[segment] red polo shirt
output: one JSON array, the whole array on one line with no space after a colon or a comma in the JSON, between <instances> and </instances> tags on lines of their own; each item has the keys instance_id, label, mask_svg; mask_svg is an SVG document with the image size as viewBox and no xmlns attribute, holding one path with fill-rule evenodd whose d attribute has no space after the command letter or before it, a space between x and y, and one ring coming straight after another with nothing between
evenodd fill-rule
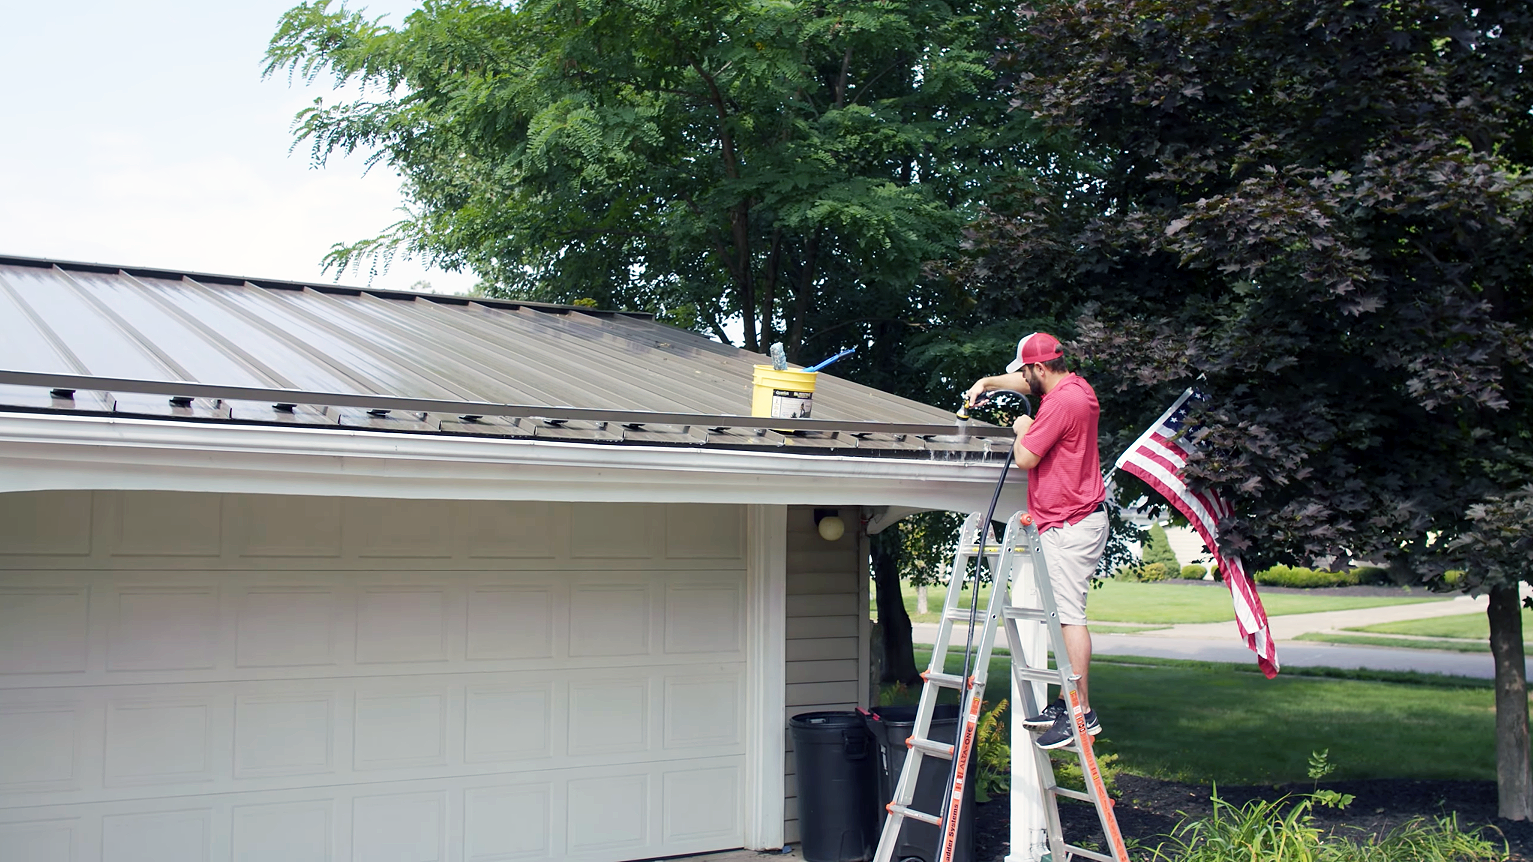
<instances>
[{"instance_id":1,"label":"red polo shirt","mask_svg":"<svg viewBox=\"0 0 1533 862\"><path fill-rule=\"evenodd\" d=\"M1041 457L1038 465L1028 471L1028 504L1031 515L1041 532L1059 526L1077 523L1091 513L1106 497L1101 473L1098 443L1099 404L1093 389L1083 378L1070 373L1043 397L1034 421L1023 438L1023 447Z\"/></svg>"}]
</instances>

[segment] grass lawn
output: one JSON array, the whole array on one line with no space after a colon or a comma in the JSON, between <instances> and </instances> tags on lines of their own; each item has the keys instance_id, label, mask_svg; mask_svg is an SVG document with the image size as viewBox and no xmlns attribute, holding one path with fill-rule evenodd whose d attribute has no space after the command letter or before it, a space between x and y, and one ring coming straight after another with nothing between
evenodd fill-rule
<instances>
[{"instance_id":1,"label":"grass lawn","mask_svg":"<svg viewBox=\"0 0 1533 862\"><path fill-rule=\"evenodd\" d=\"M1122 623L1155 626L1166 626L1181 623L1203 623L1228 621L1234 618L1229 592L1221 586L1134 583L1107 580L1090 592L1088 599L1088 619L1094 622ZM1423 593L1396 597L1348 596L1329 595L1322 589L1311 594L1269 594L1262 599L1269 616L1362 608L1431 601L1443 601L1448 599ZM945 586L929 587L929 614L916 615L915 588L907 585L904 590L905 606L914 622L937 622L946 593ZM988 602L990 587L982 586L980 590L981 608ZM971 598L966 590L961 600L966 608Z\"/></svg>"},{"instance_id":2,"label":"grass lawn","mask_svg":"<svg viewBox=\"0 0 1533 862\"><path fill-rule=\"evenodd\" d=\"M1181 661L1098 657L1092 664L1093 705L1104 723L1099 750L1118 754L1120 767L1133 774L1195 783L1248 784L1304 782L1310 752L1327 750L1336 770L1331 779L1398 778L1494 780L1494 702L1489 681L1405 674L1306 670L1314 676L1285 672L1272 681L1246 666ZM997 656L990 665L991 702L1009 696L1009 657ZM929 650L917 649L917 663L923 666L931 659Z\"/></svg>"},{"instance_id":3,"label":"grass lawn","mask_svg":"<svg viewBox=\"0 0 1533 862\"><path fill-rule=\"evenodd\" d=\"M1348 631L1404 635L1420 637L1438 637L1472 639L1479 641L1489 641L1489 625L1485 613L1481 612L1427 619L1385 623L1355 628ZM1522 614L1522 624L1525 637L1533 631L1533 611L1523 609Z\"/></svg>"},{"instance_id":4,"label":"grass lawn","mask_svg":"<svg viewBox=\"0 0 1533 862\"><path fill-rule=\"evenodd\" d=\"M1347 634L1332 632L1308 632L1296 636L1294 640L1323 642L1348 645L1380 646L1401 649L1429 649L1471 653L1486 653L1490 651L1488 641L1474 641L1426 638L1389 637Z\"/></svg>"},{"instance_id":5,"label":"grass lawn","mask_svg":"<svg viewBox=\"0 0 1533 862\"><path fill-rule=\"evenodd\" d=\"M1298 639L1333 643L1420 649L1434 649L1460 652L1489 653L1489 629L1487 617L1482 613L1469 613L1438 618L1384 623L1346 629L1357 634L1346 634L1331 632L1317 632L1300 635ZM1525 644L1533 633L1533 612L1525 609L1523 613L1523 625ZM1394 637L1382 637L1378 635L1394 635Z\"/></svg>"}]
</instances>

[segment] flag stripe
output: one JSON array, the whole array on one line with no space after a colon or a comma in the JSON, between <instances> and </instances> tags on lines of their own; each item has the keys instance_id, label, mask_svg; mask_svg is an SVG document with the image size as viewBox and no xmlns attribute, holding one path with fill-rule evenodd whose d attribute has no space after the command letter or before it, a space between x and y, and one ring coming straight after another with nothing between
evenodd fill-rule
<instances>
[{"instance_id":1,"label":"flag stripe","mask_svg":"<svg viewBox=\"0 0 1533 862\"><path fill-rule=\"evenodd\" d=\"M1182 427L1183 409L1195 393L1189 389L1117 460L1116 467L1137 476L1162 495L1185 516L1214 555L1230 591L1238 628L1250 648L1257 653L1258 663L1269 678L1277 674L1279 666L1266 615L1260 599L1239 555L1222 553L1215 542L1219 520L1233 515L1233 509L1223 497L1213 491L1194 491L1186 483L1181 473L1196 446Z\"/></svg>"}]
</instances>

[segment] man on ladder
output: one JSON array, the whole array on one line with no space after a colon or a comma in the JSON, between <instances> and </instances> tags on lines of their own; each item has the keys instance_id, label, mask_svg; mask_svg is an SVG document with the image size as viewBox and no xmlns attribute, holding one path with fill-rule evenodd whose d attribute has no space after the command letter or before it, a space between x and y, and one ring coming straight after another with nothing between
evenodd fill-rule
<instances>
[{"instance_id":1,"label":"man on ladder","mask_svg":"<svg viewBox=\"0 0 1533 862\"><path fill-rule=\"evenodd\" d=\"M968 402L977 403L988 391L1009 389L1042 398L1036 417L1022 416L1016 420L1015 462L1028 470L1027 506L1040 534L1070 664L1079 678L1077 686L1089 735L1100 733L1099 721L1090 707L1087 678L1091 656L1091 640L1084 609L1090 582L1106 545L1109 530L1097 437L1100 409L1094 390L1083 378L1068 371L1057 338L1037 331L1018 341L1016 359L1007 366L1007 374L981 378L968 390ZM1072 742L1069 712L1062 697L1021 723L1033 730L1046 728L1036 741L1044 749L1064 748Z\"/></svg>"}]
</instances>

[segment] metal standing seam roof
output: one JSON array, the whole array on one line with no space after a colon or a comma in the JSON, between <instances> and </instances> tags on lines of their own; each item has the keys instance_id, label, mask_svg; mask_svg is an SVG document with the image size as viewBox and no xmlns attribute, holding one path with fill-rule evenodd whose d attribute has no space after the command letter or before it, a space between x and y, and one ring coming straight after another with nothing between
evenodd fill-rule
<instances>
[{"instance_id":1,"label":"metal standing seam roof","mask_svg":"<svg viewBox=\"0 0 1533 862\"><path fill-rule=\"evenodd\" d=\"M984 460L1001 455L1010 442L1010 431L976 423L971 435L957 436L951 413L820 372L817 379L812 422L785 434L769 427L783 422L749 418L753 369L764 357L656 322L646 314L543 304L0 256L0 409L117 415L206 422L298 425L535 440L805 451L865 456L943 457Z\"/></svg>"}]
</instances>

